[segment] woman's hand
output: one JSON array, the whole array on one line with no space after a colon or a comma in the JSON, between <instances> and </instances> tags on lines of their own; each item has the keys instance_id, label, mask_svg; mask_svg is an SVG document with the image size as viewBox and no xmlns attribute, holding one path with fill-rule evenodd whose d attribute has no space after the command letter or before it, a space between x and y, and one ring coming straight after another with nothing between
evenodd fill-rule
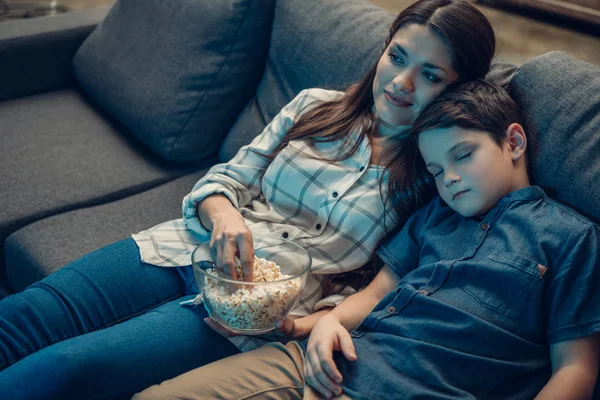
<instances>
[{"instance_id":1,"label":"woman's hand","mask_svg":"<svg viewBox=\"0 0 600 400\"><path fill-rule=\"evenodd\" d=\"M209 246L211 255L219 275L228 279L237 280L236 267L236 256L239 260L244 274L244 281L253 282L254 252L252 234L239 211L235 208L224 195L214 195L208 197L201 202L198 209L201 221L212 232Z\"/></svg>"},{"instance_id":2,"label":"woman's hand","mask_svg":"<svg viewBox=\"0 0 600 400\"><path fill-rule=\"evenodd\" d=\"M305 382L311 387L327 398L331 398L334 394L338 396L342 394L342 389L339 385L343 379L333 360L333 351L342 351L345 357L350 361L354 361L357 359L351 337L349 333L336 318L330 315L326 315L319 320L313 329L310 335L307 347L306 360L304 367L305 377Z\"/></svg>"}]
</instances>

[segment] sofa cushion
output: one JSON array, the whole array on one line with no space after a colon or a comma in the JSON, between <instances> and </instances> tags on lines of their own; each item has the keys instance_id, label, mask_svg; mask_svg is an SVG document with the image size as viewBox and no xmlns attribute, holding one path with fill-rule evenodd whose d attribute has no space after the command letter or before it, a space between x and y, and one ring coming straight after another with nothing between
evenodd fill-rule
<instances>
[{"instance_id":1,"label":"sofa cushion","mask_svg":"<svg viewBox=\"0 0 600 400\"><path fill-rule=\"evenodd\" d=\"M511 94L523 110L526 126L530 133L536 137L538 142L536 147L531 149L533 181L545 189L548 195L574 208L600 222L600 68L586 62L574 59L562 52L551 52L528 61L521 66L513 78L509 87Z\"/></svg>"},{"instance_id":2,"label":"sofa cushion","mask_svg":"<svg viewBox=\"0 0 600 400\"><path fill-rule=\"evenodd\" d=\"M99 106L122 123L136 136L154 151L169 160L191 162L216 153L224 136L245 104L254 93L262 72L268 47L274 0L241 0L235 1L189 0L178 1L176 7L168 0L128 0L117 1L105 19L92 33L79 49L74 59L74 72L80 84Z\"/></svg>"},{"instance_id":3,"label":"sofa cushion","mask_svg":"<svg viewBox=\"0 0 600 400\"><path fill-rule=\"evenodd\" d=\"M0 122L2 141L0 148L0 244L12 231L42 218L76 208L88 206L117 199L161 184L199 168L176 165L164 161L134 140L129 140L121 133L123 128L112 123L89 106L88 102L75 90L67 89L3 102L0 108ZM0 255L0 277L4 276L4 258Z\"/></svg>"},{"instance_id":4,"label":"sofa cushion","mask_svg":"<svg viewBox=\"0 0 600 400\"><path fill-rule=\"evenodd\" d=\"M296 94L305 88L320 87L342 90L361 79L375 63L381 54L389 28L396 16L366 0L287 0L277 2L267 64L255 97L251 99L226 138L219 154L220 160L226 161L233 157L239 148L252 140ZM494 63L488 79L503 85L507 85L516 67L512 64L498 61Z\"/></svg>"},{"instance_id":5,"label":"sofa cushion","mask_svg":"<svg viewBox=\"0 0 600 400\"><path fill-rule=\"evenodd\" d=\"M39 280L79 257L116 241L129 237L133 233L143 230L162 222L181 217L181 200L207 170L203 170L185 176L152 189L108 204L76 210L44 219L27 226L12 234L6 241L5 247L8 281L13 291L20 291L30 284Z\"/></svg>"}]
</instances>

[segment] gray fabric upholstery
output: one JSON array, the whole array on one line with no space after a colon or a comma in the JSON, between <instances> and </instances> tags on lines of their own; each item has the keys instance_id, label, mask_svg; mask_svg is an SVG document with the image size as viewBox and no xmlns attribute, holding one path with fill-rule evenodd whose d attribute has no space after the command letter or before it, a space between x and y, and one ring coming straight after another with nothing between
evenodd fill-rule
<instances>
[{"instance_id":1,"label":"gray fabric upholstery","mask_svg":"<svg viewBox=\"0 0 600 400\"><path fill-rule=\"evenodd\" d=\"M46 91L61 89L71 86L74 81L70 66L74 55L81 44L98 23L103 19L108 11L108 7L103 7L49 17L2 22L2 28L0 34L0 101Z\"/></svg>"},{"instance_id":2,"label":"gray fabric upholstery","mask_svg":"<svg viewBox=\"0 0 600 400\"><path fill-rule=\"evenodd\" d=\"M2 187L0 193L0 243L11 232L38 219L76 208L113 200L153 187L191 171L162 161L133 140L129 140L127 134L88 105L78 92L68 89L3 102L0 108L0 124L2 135L2 144L0 148L0 166Z\"/></svg>"},{"instance_id":3,"label":"gray fabric upholstery","mask_svg":"<svg viewBox=\"0 0 600 400\"><path fill-rule=\"evenodd\" d=\"M600 68L580 60L574 59L562 52L551 52L528 61L520 67L510 84L510 93L523 110L527 129L537 138L538 144L531 154L534 182L546 189L548 195L574 208L600 222Z\"/></svg>"},{"instance_id":4,"label":"gray fabric upholstery","mask_svg":"<svg viewBox=\"0 0 600 400\"><path fill-rule=\"evenodd\" d=\"M303 89L313 87L324 87L336 89L343 89L360 79L376 61L383 49L383 43L394 15L364 0L331 0L325 1L281 0L276 3L275 16L267 64L255 97L248 104L227 137L219 154L219 158L224 161L229 160L241 146L251 141L278 112L298 93Z\"/></svg>"},{"instance_id":5,"label":"gray fabric upholstery","mask_svg":"<svg viewBox=\"0 0 600 400\"><path fill-rule=\"evenodd\" d=\"M14 290L21 290L30 284L41 279L77 258L116 241L129 237L133 233L150 227L162 222L181 217L181 200L207 170L203 170L177 179L155 188L118 201L94 207L76 210L44 219L23 228L11 235L6 242L6 267L9 274L9 283Z\"/></svg>"},{"instance_id":6,"label":"gray fabric upholstery","mask_svg":"<svg viewBox=\"0 0 600 400\"><path fill-rule=\"evenodd\" d=\"M493 59L491 64L489 73L486 76L486 80L502 87L508 90L508 87L517 70L517 66L513 64L500 59Z\"/></svg>"},{"instance_id":7,"label":"gray fabric upholstery","mask_svg":"<svg viewBox=\"0 0 600 400\"><path fill-rule=\"evenodd\" d=\"M221 1L207 0L181 0L175 5L165 0L129 0L116 2L106 18L81 46L74 59L74 68L77 79L98 105L122 123L152 150L166 159L176 161L196 161L217 152L222 139L243 107L253 94L260 78L269 44L274 0Z\"/></svg>"}]
</instances>

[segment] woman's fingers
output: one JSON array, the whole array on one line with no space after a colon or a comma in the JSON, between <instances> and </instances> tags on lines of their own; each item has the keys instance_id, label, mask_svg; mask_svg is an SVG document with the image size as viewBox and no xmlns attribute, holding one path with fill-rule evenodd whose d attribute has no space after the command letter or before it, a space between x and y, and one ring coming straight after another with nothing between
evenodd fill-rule
<instances>
[{"instance_id":1,"label":"woman's fingers","mask_svg":"<svg viewBox=\"0 0 600 400\"><path fill-rule=\"evenodd\" d=\"M239 234L237 238L237 245L239 252L239 257L241 265L244 275L244 281L250 282L254 281L253 273L254 267L254 250L252 236L249 230L247 233Z\"/></svg>"},{"instance_id":2,"label":"woman's fingers","mask_svg":"<svg viewBox=\"0 0 600 400\"><path fill-rule=\"evenodd\" d=\"M294 319L290 317L286 317L284 320L280 320L276 322L274 326L277 333L284 336L289 337L293 337L295 327L295 323Z\"/></svg>"},{"instance_id":3,"label":"woman's fingers","mask_svg":"<svg viewBox=\"0 0 600 400\"><path fill-rule=\"evenodd\" d=\"M221 242L220 249L220 259L217 260L217 270L221 272L223 277L228 279L237 280L236 265L235 266L236 243L235 241L225 237Z\"/></svg>"}]
</instances>

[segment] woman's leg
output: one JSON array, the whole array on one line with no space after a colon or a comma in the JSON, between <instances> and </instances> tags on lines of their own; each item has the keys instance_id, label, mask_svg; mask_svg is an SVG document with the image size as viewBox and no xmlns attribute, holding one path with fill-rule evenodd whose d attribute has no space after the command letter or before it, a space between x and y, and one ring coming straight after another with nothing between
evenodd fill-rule
<instances>
[{"instance_id":1,"label":"woman's leg","mask_svg":"<svg viewBox=\"0 0 600 400\"><path fill-rule=\"evenodd\" d=\"M134 393L198 367L240 352L231 342L210 329L202 319L208 315L202 306L192 308L179 306L180 298L162 305L143 314L101 330L76 337L47 347L14 364L0 373L0 398L8 400L42 399L46 400L95 399L130 399ZM192 299L192 295L183 299Z\"/></svg>"},{"instance_id":2,"label":"woman's leg","mask_svg":"<svg viewBox=\"0 0 600 400\"><path fill-rule=\"evenodd\" d=\"M137 246L129 239L99 250L72 263L42 281L31 286L23 292L0 301L0 363L5 369L0 368L0 384L3 399L45 399L126 398L145 387L239 351L229 341L212 331L202 320L206 315L203 306L192 309L179 306L180 296L196 285L191 280L192 274L184 273L179 269L149 266L140 262Z\"/></svg>"},{"instance_id":3,"label":"woman's leg","mask_svg":"<svg viewBox=\"0 0 600 400\"><path fill-rule=\"evenodd\" d=\"M137 246L132 239L127 239L86 255L61 269L43 280L32 285L22 292L10 296L0 302L0 371L30 354L52 344L106 327L127 319L185 294L186 288L183 280L176 270L151 266L141 263Z\"/></svg>"}]
</instances>

